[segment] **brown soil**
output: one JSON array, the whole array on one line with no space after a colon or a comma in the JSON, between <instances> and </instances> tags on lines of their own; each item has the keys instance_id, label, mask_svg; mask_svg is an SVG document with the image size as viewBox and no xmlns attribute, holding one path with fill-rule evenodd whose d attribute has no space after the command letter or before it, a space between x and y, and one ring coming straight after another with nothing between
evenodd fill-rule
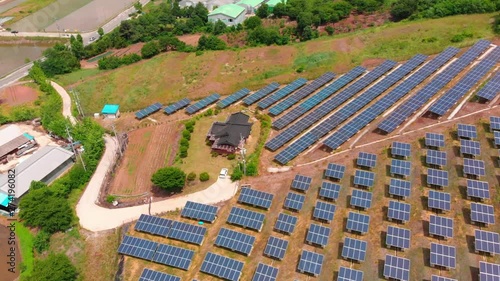
<instances>
[{"instance_id":1,"label":"brown soil","mask_svg":"<svg viewBox=\"0 0 500 281\"><path fill-rule=\"evenodd\" d=\"M330 25L334 28L336 34L347 33L362 29L369 27L378 26L382 25L390 20L390 16L389 12L379 12L371 14L358 14L353 12L349 17L338 22ZM327 26L322 26L319 30L323 30Z\"/></svg>"},{"instance_id":2,"label":"brown soil","mask_svg":"<svg viewBox=\"0 0 500 281\"><path fill-rule=\"evenodd\" d=\"M4 219L0 224L0 241L2 241L0 244L0 251L3 253L0 258L0 271L2 272L2 276L1 281L10 281L15 280L18 278L20 271L20 265L22 260L20 252L18 245L19 241L16 237L16 245L9 245L8 243L10 235L10 231L7 227L11 222L18 223L15 221L8 221ZM9 272L10 265L7 264L7 262L10 262L10 258L6 255L10 253L10 247L15 247L15 263L14 267L15 273Z\"/></svg>"},{"instance_id":3,"label":"brown soil","mask_svg":"<svg viewBox=\"0 0 500 281\"><path fill-rule=\"evenodd\" d=\"M178 36L178 38L181 42L182 41L188 45L195 46L197 46L198 42L198 41L201 36L200 34L190 34L186 35Z\"/></svg>"},{"instance_id":4,"label":"brown soil","mask_svg":"<svg viewBox=\"0 0 500 281\"><path fill-rule=\"evenodd\" d=\"M29 87L25 86L16 85L0 90L0 104L6 104L12 106L20 105L23 104L34 101L38 98L38 93L33 89Z\"/></svg>"}]
</instances>

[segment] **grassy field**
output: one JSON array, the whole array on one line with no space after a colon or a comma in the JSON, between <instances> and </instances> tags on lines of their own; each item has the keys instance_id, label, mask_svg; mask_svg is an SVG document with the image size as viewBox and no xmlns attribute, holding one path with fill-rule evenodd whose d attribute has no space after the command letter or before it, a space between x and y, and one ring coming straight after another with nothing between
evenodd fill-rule
<instances>
[{"instance_id":1,"label":"grassy field","mask_svg":"<svg viewBox=\"0 0 500 281\"><path fill-rule=\"evenodd\" d=\"M327 71L342 73L359 64L372 66L381 59L405 60L418 53L435 54L450 46L466 47L471 45L480 38L493 39L494 35L490 27L491 14L475 15L458 16L440 19L398 23L391 23L384 26L371 28L351 34L332 37L324 37L308 42L279 47L275 46L241 49L236 51L226 51L206 52L202 55L179 53L167 53L132 65L109 71L83 70L67 75L57 77L57 81L66 86L74 86L80 93L84 110L88 112L98 112L104 103L120 103L122 112L140 109L154 102L168 103L183 97L195 99L206 96L212 92L218 92L224 96L244 87L255 90L273 81L287 83L299 77L315 78ZM473 36L459 43L451 43L451 37L462 32L470 32ZM302 68L305 72L297 73L297 68Z\"/></svg>"},{"instance_id":2,"label":"grassy field","mask_svg":"<svg viewBox=\"0 0 500 281\"><path fill-rule=\"evenodd\" d=\"M0 15L2 17L13 17L13 19L9 21L9 23L13 23L18 21L23 18L43 8L56 1L57 0L27 0L15 7L5 12Z\"/></svg>"},{"instance_id":3,"label":"grassy field","mask_svg":"<svg viewBox=\"0 0 500 281\"><path fill-rule=\"evenodd\" d=\"M22 257L22 262L25 267L25 271L21 273L21 276L29 276L33 269L33 263L34 259L33 250L33 243L34 237L28 228L21 223L16 223L16 234L19 239L20 243L20 249Z\"/></svg>"}]
</instances>

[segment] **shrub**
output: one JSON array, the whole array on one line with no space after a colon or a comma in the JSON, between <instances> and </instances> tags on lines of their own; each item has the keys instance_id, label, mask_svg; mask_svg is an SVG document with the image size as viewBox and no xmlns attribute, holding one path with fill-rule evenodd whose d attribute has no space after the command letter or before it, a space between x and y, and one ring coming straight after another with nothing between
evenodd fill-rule
<instances>
[{"instance_id":1,"label":"shrub","mask_svg":"<svg viewBox=\"0 0 500 281\"><path fill-rule=\"evenodd\" d=\"M38 233L35 237L33 242L33 246L39 254L40 253L41 253L48 249L50 245L50 234L42 230L43 231L38 232Z\"/></svg>"},{"instance_id":2,"label":"shrub","mask_svg":"<svg viewBox=\"0 0 500 281\"><path fill-rule=\"evenodd\" d=\"M231 175L231 180L234 181L241 180L243 176L243 172L239 166L237 166L233 171L233 173Z\"/></svg>"},{"instance_id":3,"label":"shrub","mask_svg":"<svg viewBox=\"0 0 500 281\"><path fill-rule=\"evenodd\" d=\"M183 130L182 133L182 137L188 140L192 139L191 138L191 132L188 130Z\"/></svg>"},{"instance_id":4,"label":"shrub","mask_svg":"<svg viewBox=\"0 0 500 281\"><path fill-rule=\"evenodd\" d=\"M334 34L335 29L333 27L329 25L330 26L326 26L325 28L325 32L326 31L329 36L330 34L330 36Z\"/></svg>"},{"instance_id":5,"label":"shrub","mask_svg":"<svg viewBox=\"0 0 500 281\"><path fill-rule=\"evenodd\" d=\"M110 195L109 194L106 198L106 202L111 203L116 200L116 196Z\"/></svg>"},{"instance_id":6,"label":"shrub","mask_svg":"<svg viewBox=\"0 0 500 281\"><path fill-rule=\"evenodd\" d=\"M29 278L25 278L29 281L38 281L42 280L47 281L73 281L77 280L78 276L78 271L65 254L57 254L51 253L47 258L43 259L36 259L34 262L33 272Z\"/></svg>"},{"instance_id":7,"label":"shrub","mask_svg":"<svg viewBox=\"0 0 500 281\"><path fill-rule=\"evenodd\" d=\"M210 178L208 173L206 172L204 172L200 174L199 177L200 181L204 182L209 180Z\"/></svg>"},{"instance_id":8,"label":"shrub","mask_svg":"<svg viewBox=\"0 0 500 281\"><path fill-rule=\"evenodd\" d=\"M184 146L181 146L180 149L179 154L180 158L186 158L188 155L188 148Z\"/></svg>"},{"instance_id":9,"label":"shrub","mask_svg":"<svg viewBox=\"0 0 500 281\"><path fill-rule=\"evenodd\" d=\"M157 186L166 190L173 190L177 191L182 189L185 184L186 174L180 169L176 167L166 167L160 169L153 174L151 180L153 184Z\"/></svg>"},{"instance_id":10,"label":"shrub","mask_svg":"<svg viewBox=\"0 0 500 281\"><path fill-rule=\"evenodd\" d=\"M228 160L233 160L237 157L236 156L233 152L231 155L230 153L227 157Z\"/></svg>"},{"instance_id":11,"label":"shrub","mask_svg":"<svg viewBox=\"0 0 500 281\"><path fill-rule=\"evenodd\" d=\"M185 139L187 138L182 138L180 142L180 146L189 147L189 140Z\"/></svg>"},{"instance_id":12,"label":"shrub","mask_svg":"<svg viewBox=\"0 0 500 281\"><path fill-rule=\"evenodd\" d=\"M190 172L187 177L187 180L190 181L194 181L196 178L196 173L192 172Z\"/></svg>"},{"instance_id":13,"label":"shrub","mask_svg":"<svg viewBox=\"0 0 500 281\"><path fill-rule=\"evenodd\" d=\"M160 53L160 49L159 45L156 41L152 41L147 43L142 47L141 52L142 58L146 59L149 58L153 57Z\"/></svg>"}]
</instances>

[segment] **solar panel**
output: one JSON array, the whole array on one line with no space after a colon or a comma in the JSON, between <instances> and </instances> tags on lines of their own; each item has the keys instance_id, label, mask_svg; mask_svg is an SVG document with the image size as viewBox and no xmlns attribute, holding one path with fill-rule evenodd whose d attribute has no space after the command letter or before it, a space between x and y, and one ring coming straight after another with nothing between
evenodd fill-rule
<instances>
[{"instance_id":1,"label":"solar panel","mask_svg":"<svg viewBox=\"0 0 500 281\"><path fill-rule=\"evenodd\" d=\"M187 201L183 209L182 208L181 216L184 217L213 223L217 216L218 208L214 206L209 205L190 201Z\"/></svg>"},{"instance_id":2,"label":"solar panel","mask_svg":"<svg viewBox=\"0 0 500 281\"><path fill-rule=\"evenodd\" d=\"M186 98L184 98L166 107L165 106L164 112L169 115L170 115L183 108L189 105L190 101L190 99Z\"/></svg>"},{"instance_id":3,"label":"solar panel","mask_svg":"<svg viewBox=\"0 0 500 281\"><path fill-rule=\"evenodd\" d=\"M376 165L377 156L374 154L369 153L365 152L359 152L359 154L357 160L357 165L361 167L374 168Z\"/></svg>"},{"instance_id":4,"label":"solar panel","mask_svg":"<svg viewBox=\"0 0 500 281\"><path fill-rule=\"evenodd\" d=\"M275 82L270 83L270 84L256 92L249 96L243 99L243 103L247 105L251 105L278 89L281 85Z\"/></svg>"},{"instance_id":5,"label":"solar panel","mask_svg":"<svg viewBox=\"0 0 500 281\"><path fill-rule=\"evenodd\" d=\"M408 222L410 218L410 208L411 208L410 204L394 201L390 200L392 201L389 201L388 216L389 220L398 220L403 222Z\"/></svg>"},{"instance_id":6,"label":"solar panel","mask_svg":"<svg viewBox=\"0 0 500 281\"><path fill-rule=\"evenodd\" d=\"M354 181L354 185L357 186L372 187L374 184L375 177L375 173L367 171L361 170L356 170L355 172Z\"/></svg>"},{"instance_id":7,"label":"solar panel","mask_svg":"<svg viewBox=\"0 0 500 281\"><path fill-rule=\"evenodd\" d=\"M148 240L134 237L130 236L125 236L118 248L118 253L147 260L152 260L154 254L159 243Z\"/></svg>"},{"instance_id":8,"label":"solar panel","mask_svg":"<svg viewBox=\"0 0 500 281\"><path fill-rule=\"evenodd\" d=\"M359 207L357 208L367 209L371 207L372 199L372 193L370 192L360 190L356 189L353 189L350 201L350 205L353 207Z\"/></svg>"},{"instance_id":9,"label":"solar panel","mask_svg":"<svg viewBox=\"0 0 500 281\"><path fill-rule=\"evenodd\" d=\"M414 95L397 108L383 121L378 126L379 129L388 133L393 131L410 116L425 104L437 93L452 80L456 78L459 73L468 65L474 61L478 56L490 47L490 42L485 40L481 40L445 69L434 77L431 82L427 84ZM460 51L456 48L449 48L439 55L447 56L440 67Z\"/></svg>"},{"instance_id":10,"label":"solar panel","mask_svg":"<svg viewBox=\"0 0 500 281\"><path fill-rule=\"evenodd\" d=\"M464 139L461 139L460 142L460 153L463 155L467 154L465 155L479 156L481 153L480 147L480 143L477 141L468 140Z\"/></svg>"},{"instance_id":11,"label":"solar panel","mask_svg":"<svg viewBox=\"0 0 500 281\"><path fill-rule=\"evenodd\" d=\"M482 199L489 199L490 197L489 186L488 182L472 180L468 179L467 182L467 196Z\"/></svg>"},{"instance_id":12,"label":"solar panel","mask_svg":"<svg viewBox=\"0 0 500 281\"><path fill-rule=\"evenodd\" d=\"M431 266L439 266L449 268L455 268L456 264L456 248L452 246L442 245L444 244L431 243L430 262Z\"/></svg>"},{"instance_id":13,"label":"solar panel","mask_svg":"<svg viewBox=\"0 0 500 281\"><path fill-rule=\"evenodd\" d=\"M409 176L411 172L411 162L397 159L392 159L391 162L390 171L391 175Z\"/></svg>"},{"instance_id":14,"label":"solar panel","mask_svg":"<svg viewBox=\"0 0 500 281\"><path fill-rule=\"evenodd\" d=\"M162 106L160 103L154 103L146 108L139 111L135 113L136 118L140 120L160 110Z\"/></svg>"},{"instance_id":15,"label":"solar panel","mask_svg":"<svg viewBox=\"0 0 500 281\"><path fill-rule=\"evenodd\" d=\"M296 217L282 213L280 213L274 227L274 229L280 232L284 233L289 234L293 233L294 230L298 219Z\"/></svg>"},{"instance_id":16,"label":"solar panel","mask_svg":"<svg viewBox=\"0 0 500 281\"><path fill-rule=\"evenodd\" d=\"M232 207L230 214L227 221L228 223L241 226L247 228L253 229L260 232L262 228L263 222L265 218L264 214L236 207Z\"/></svg>"},{"instance_id":17,"label":"solar panel","mask_svg":"<svg viewBox=\"0 0 500 281\"><path fill-rule=\"evenodd\" d=\"M390 247L402 249L409 249L410 247L410 234L411 234L410 230L396 227L389 225L387 230L386 241L386 245Z\"/></svg>"},{"instance_id":18,"label":"solar panel","mask_svg":"<svg viewBox=\"0 0 500 281\"><path fill-rule=\"evenodd\" d=\"M321 272L322 266L324 259L324 255L323 255L305 250L302 250L298 266L298 271L304 273L311 274L315 276L318 276Z\"/></svg>"},{"instance_id":19,"label":"solar panel","mask_svg":"<svg viewBox=\"0 0 500 281\"><path fill-rule=\"evenodd\" d=\"M342 256L344 259L357 261L360 262L365 260L367 247L367 242L360 240L347 237L344 240L344 242L342 250Z\"/></svg>"},{"instance_id":20,"label":"solar panel","mask_svg":"<svg viewBox=\"0 0 500 281\"><path fill-rule=\"evenodd\" d=\"M252 251L255 240L254 236L249 235L225 228L221 228L216 238L215 245L224 248L237 252L241 253L248 256Z\"/></svg>"},{"instance_id":21,"label":"solar panel","mask_svg":"<svg viewBox=\"0 0 500 281\"><path fill-rule=\"evenodd\" d=\"M181 279L182 278L176 276L157 271L152 270L147 268L145 268L142 273L139 279L139 281L180 281Z\"/></svg>"},{"instance_id":22,"label":"solar panel","mask_svg":"<svg viewBox=\"0 0 500 281\"><path fill-rule=\"evenodd\" d=\"M305 196L301 194L298 194L293 192L289 192L285 200L284 205L285 208L296 211L300 211L301 210L305 200Z\"/></svg>"},{"instance_id":23,"label":"solar panel","mask_svg":"<svg viewBox=\"0 0 500 281\"><path fill-rule=\"evenodd\" d=\"M269 257L275 258L279 260L283 259L287 249L288 245L288 241L286 240L271 236L270 236L268 240L267 244L264 250L264 254Z\"/></svg>"},{"instance_id":24,"label":"solar panel","mask_svg":"<svg viewBox=\"0 0 500 281\"><path fill-rule=\"evenodd\" d=\"M337 276L337 281L363 281L363 271L361 271L345 267L341 266L339 269L338 278Z\"/></svg>"},{"instance_id":25,"label":"solar panel","mask_svg":"<svg viewBox=\"0 0 500 281\"><path fill-rule=\"evenodd\" d=\"M428 207L432 209L436 209L444 211L449 211L451 208L451 194L449 193L442 192L431 190L429 191L428 200Z\"/></svg>"},{"instance_id":26,"label":"solar panel","mask_svg":"<svg viewBox=\"0 0 500 281\"><path fill-rule=\"evenodd\" d=\"M498 233L475 229L475 241L474 243L476 252L484 252L492 254L500 254L500 236Z\"/></svg>"},{"instance_id":27,"label":"solar panel","mask_svg":"<svg viewBox=\"0 0 500 281\"><path fill-rule=\"evenodd\" d=\"M448 171L439 170L435 169L428 168L427 171L427 185L430 186L445 187L449 185Z\"/></svg>"},{"instance_id":28,"label":"solar panel","mask_svg":"<svg viewBox=\"0 0 500 281\"><path fill-rule=\"evenodd\" d=\"M298 174L297 174L292 182L291 187L292 188L300 191L304 191L304 192L308 190L312 181L312 178Z\"/></svg>"},{"instance_id":29,"label":"solar panel","mask_svg":"<svg viewBox=\"0 0 500 281\"><path fill-rule=\"evenodd\" d=\"M331 230L329 227L322 226L317 224L311 223L309 228L307 232L306 241L307 243L317 245L323 247L325 247L328 243L329 237Z\"/></svg>"},{"instance_id":30,"label":"solar panel","mask_svg":"<svg viewBox=\"0 0 500 281\"><path fill-rule=\"evenodd\" d=\"M189 224L177 221L174 221L168 234L169 238L186 242L199 245L202 245L206 231L206 228L201 226Z\"/></svg>"},{"instance_id":31,"label":"solar panel","mask_svg":"<svg viewBox=\"0 0 500 281\"><path fill-rule=\"evenodd\" d=\"M239 196L238 201L238 202L248 204L254 206L260 207L265 209L269 209L271 205L274 195L271 194L246 187L243 187Z\"/></svg>"},{"instance_id":32,"label":"solar panel","mask_svg":"<svg viewBox=\"0 0 500 281\"><path fill-rule=\"evenodd\" d=\"M476 222L483 223L488 225L495 224L495 222L494 209L492 205L488 205L479 203L471 203L471 221Z\"/></svg>"},{"instance_id":33,"label":"solar panel","mask_svg":"<svg viewBox=\"0 0 500 281\"><path fill-rule=\"evenodd\" d=\"M232 281L236 281L240 280L241 275L241 271L243 270L244 263L240 261L210 252L208 252L201 266L201 272L216 276L224 279Z\"/></svg>"},{"instance_id":34,"label":"solar panel","mask_svg":"<svg viewBox=\"0 0 500 281\"><path fill-rule=\"evenodd\" d=\"M496 146L500 146L500 131L494 131L494 142Z\"/></svg>"},{"instance_id":35,"label":"solar panel","mask_svg":"<svg viewBox=\"0 0 500 281\"><path fill-rule=\"evenodd\" d=\"M410 181L406 181L404 180L391 178L389 188L389 194L405 198L409 197L411 192L411 183Z\"/></svg>"},{"instance_id":36,"label":"solar panel","mask_svg":"<svg viewBox=\"0 0 500 281\"><path fill-rule=\"evenodd\" d=\"M252 281L273 281L277 280L278 270L279 269L262 263L259 263L252 279Z\"/></svg>"},{"instance_id":37,"label":"solar panel","mask_svg":"<svg viewBox=\"0 0 500 281\"><path fill-rule=\"evenodd\" d=\"M194 255L194 251L182 248L164 244L159 244L158 248L152 260L154 262L178 268L185 270L188 270L191 264Z\"/></svg>"},{"instance_id":38,"label":"solar panel","mask_svg":"<svg viewBox=\"0 0 500 281\"><path fill-rule=\"evenodd\" d=\"M246 88L244 88L236 92L222 100L217 103L217 106L220 108L225 108L233 104L246 96L250 93L250 90Z\"/></svg>"},{"instance_id":39,"label":"solar panel","mask_svg":"<svg viewBox=\"0 0 500 281\"><path fill-rule=\"evenodd\" d=\"M490 130L492 131L496 130L500 130L500 117L496 116L490 116Z\"/></svg>"},{"instance_id":40,"label":"solar panel","mask_svg":"<svg viewBox=\"0 0 500 281\"><path fill-rule=\"evenodd\" d=\"M321 221L325 221L329 223L333 220L334 215L336 208L336 206L332 204L321 201L317 201L314 210L313 214L313 218L314 218Z\"/></svg>"},{"instance_id":41,"label":"solar panel","mask_svg":"<svg viewBox=\"0 0 500 281\"><path fill-rule=\"evenodd\" d=\"M384 268L383 274L385 278L390 278L403 281L410 281L410 261L411 260L391 255L386 255L385 259Z\"/></svg>"},{"instance_id":42,"label":"solar panel","mask_svg":"<svg viewBox=\"0 0 500 281\"><path fill-rule=\"evenodd\" d=\"M490 101L492 100L498 95L500 87L500 72L498 72L494 74L494 75L488 82L477 94L477 96L487 100Z\"/></svg>"},{"instance_id":43,"label":"solar panel","mask_svg":"<svg viewBox=\"0 0 500 281\"><path fill-rule=\"evenodd\" d=\"M433 147L437 148L444 147L445 145L445 141L444 136L443 134L433 133L426 133L425 141L425 145L428 147Z\"/></svg>"},{"instance_id":44,"label":"solar panel","mask_svg":"<svg viewBox=\"0 0 500 281\"><path fill-rule=\"evenodd\" d=\"M430 150L427 150L426 159L426 164L431 165L440 166L438 167L446 166L447 162L447 153L443 151L432 150L428 149Z\"/></svg>"},{"instance_id":45,"label":"solar panel","mask_svg":"<svg viewBox=\"0 0 500 281\"><path fill-rule=\"evenodd\" d=\"M466 94L493 68L494 68L497 62L500 58L500 48L495 48L484 58L474 65L470 71L463 77L449 90L436 101L429 109L430 112L437 114L441 116L443 115L456 103Z\"/></svg>"},{"instance_id":46,"label":"solar panel","mask_svg":"<svg viewBox=\"0 0 500 281\"><path fill-rule=\"evenodd\" d=\"M294 81L286 86L278 90L269 96L268 96L261 101L257 104L259 108L264 109L268 108L270 106L279 100L289 95L293 92L305 85L307 82L307 80L303 78L298 78L298 79Z\"/></svg>"},{"instance_id":47,"label":"solar panel","mask_svg":"<svg viewBox=\"0 0 500 281\"><path fill-rule=\"evenodd\" d=\"M358 213L353 212L349 212L346 227L349 232L358 232L362 234L364 234L368 232L370 220L370 216Z\"/></svg>"},{"instance_id":48,"label":"solar panel","mask_svg":"<svg viewBox=\"0 0 500 281\"><path fill-rule=\"evenodd\" d=\"M213 94L191 105L186 108L186 112L189 114L193 114L199 111L216 102L220 97L220 95L216 93Z\"/></svg>"},{"instance_id":49,"label":"solar panel","mask_svg":"<svg viewBox=\"0 0 500 281\"><path fill-rule=\"evenodd\" d=\"M464 162L463 173L466 175L480 176L484 176L485 174L485 165L484 161L473 159L464 158Z\"/></svg>"},{"instance_id":50,"label":"solar panel","mask_svg":"<svg viewBox=\"0 0 500 281\"><path fill-rule=\"evenodd\" d=\"M479 267L480 275L479 273L480 281L499 281L500 279L500 264L495 264L482 261L480 261L479 263Z\"/></svg>"},{"instance_id":51,"label":"solar panel","mask_svg":"<svg viewBox=\"0 0 500 281\"><path fill-rule=\"evenodd\" d=\"M326 170L325 171L325 177L331 178L333 179L340 180L343 178L345 171L346 167L343 165L333 163L329 163Z\"/></svg>"},{"instance_id":52,"label":"solar panel","mask_svg":"<svg viewBox=\"0 0 500 281\"><path fill-rule=\"evenodd\" d=\"M334 183L323 181L319 191L319 197L323 199L334 200L334 201L338 199L341 187L340 185Z\"/></svg>"},{"instance_id":53,"label":"solar panel","mask_svg":"<svg viewBox=\"0 0 500 281\"><path fill-rule=\"evenodd\" d=\"M170 227L173 222L172 220L162 218L148 215L142 213L135 226L134 230L152 234L166 237L170 228Z\"/></svg>"},{"instance_id":54,"label":"solar panel","mask_svg":"<svg viewBox=\"0 0 500 281\"><path fill-rule=\"evenodd\" d=\"M458 124L458 128L457 133L459 138L472 139L476 139L477 137L477 131L476 126L467 124Z\"/></svg>"},{"instance_id":55,"label":"solar panel","mask_svg":"<svg viewBox=\"0 0 500 281\"><path fill-rule=\"evenodd\" d=\"M453 236L453 219L440 216L432 215L430 215L429 228L429 234L432 236L439 236L445 238L452 238Z\"/></svg>"},{"instance_id":56,"label":"solar panel","mask_svg":"<svg viewBox=\"0 0 500 281\"><path fill-rule=\"evenodd\" d=\"M431 277L431 281L459 281L456 279L454 279L441 276L436 275L432 275Z\"/></svg>"},{"instance_id":57,"label":"solar panel","mask_svg":"<svg viewBox=\"0 0 500 281\"><path fill-rule=\"evenodd\" d=\"M410 156L411 154L411 145L408 143L404 143L395 141L395 142L392 143L391 148L391 154L393 157L398 156L406 158Z\"/></svg>"}]
</instances>

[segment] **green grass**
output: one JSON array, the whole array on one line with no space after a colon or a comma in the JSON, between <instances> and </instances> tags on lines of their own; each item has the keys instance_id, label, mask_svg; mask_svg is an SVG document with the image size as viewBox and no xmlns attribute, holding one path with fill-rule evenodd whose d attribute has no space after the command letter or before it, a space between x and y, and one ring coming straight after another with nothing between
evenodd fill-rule
<instances>
[{"instance_id":1,"label":"green grass","mask_svg":"<svg viewBox=\"0 0 500 281\"><path fill-rule=\"evenodd\" d=\"M329 66L334 64L335 62L336 53L332 52L318 52L320 53L309 54L311 55L300 54L294 61L293 65L294 69L302 68L304 71L315 68L325 66Z\"/></svg>"},{"instance_id":2,"label":"green grass","mask_svg":"<svg viewBox=\"0 0 500 281\"><path fill-rule=\"evenodd\" d=\"M25 271L21 273L21 277L25 277L31 275L33 268L34 255L33 252L33 243L34 237L31 233L29 229L20 222L16 222L16 234L19 240L20 246L20 250L22 258L22 262L25 266Z\"/></svg>"},{"instance_id":3,"label":"green grass","mask_svg":"<svg viewBox=\"0 0 500 281\"><path fill-rule=\"evenodd\" d=\"M94 62L99 60L100 59L110 55L114 52L110 51L109 51L105 53L92 58L86 61L89 62Z\"/></svg>"},{"instance_id":4,"label":"green grass","mask_svg":"<svg viewBox=\"0 0 500 281\"><path fill-rule=\"evenodd\" d=\"M97 69L81 69L76 71L69 74L64 75L55 77L54 80L62 86L65 86L80 82L86 79L86 78L94 76L102 72L101 70Z\"/></svg>"}]
</instances>

